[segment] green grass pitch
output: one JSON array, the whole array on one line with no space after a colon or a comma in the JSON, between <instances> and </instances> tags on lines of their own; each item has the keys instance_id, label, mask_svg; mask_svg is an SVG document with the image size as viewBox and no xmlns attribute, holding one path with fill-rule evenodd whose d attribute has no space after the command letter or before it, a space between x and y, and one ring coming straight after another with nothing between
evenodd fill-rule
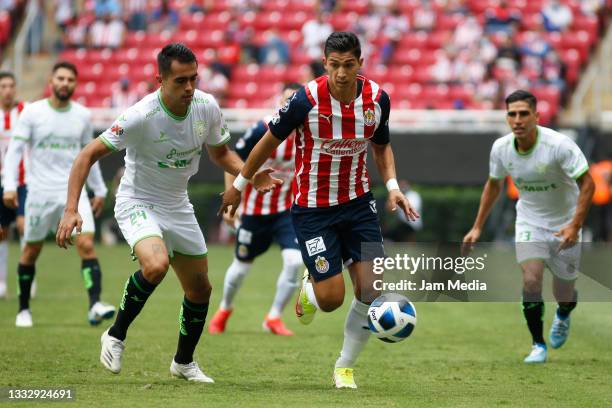
<instances>
[{"instance_id":1,"label":"green grass pitch","mask_svg":"<svg viewBox=\"0 0 612 408\"><path fill-rule=\"evenodd\" d=\"M216 380L216 384L191 384L170 377L169 366L176 347L179 309L182 296L176 277L170 272L130 329L121 374L113 375L104 370L99 362L99 336L106 327L90 327L86 320L87 299L79 272L80 262L74 249L66 252L48 243L37 266L38 296L31 304L35 328L18 330L13 326L17 307L15 281L18 247L12 244L9 274L10 300L0 300L0 387L73 387L76 391L76 402L65 406L109 407L240 406L294 406L469 407L514 406L519 407L612 406L612 314L607 303L583 303L574 311L570 339L562 349L549 351L549 362L541 366L526 366L521 361L531 345L518 303L417 303L418 323L412 338L397 344L387 344L371 338L354 371L359 390L334 390L331 385L333 365L341 347L343 327L349 296L342 309L330 314L319 313L312 325L301 327L293 315L292 303L283 317L296 336L292 338L279 338L261 331L261 322L271 303L280 266L279 252L275 249L259 259L237 297L234 314L224 335L211 336L205 331L196 352L196 358L207 374ZM126 246L98 247L103 273L103 299L118 305L126 277L137 269ZM232 257L231 248L212 246L209 251L210 273L213 289L210 317L217 307L222 290L223 275ZM546 304L545 331L549 329L555 305ZM40 406L32 402L10 406Z\"/></svg>"}]
</instances>

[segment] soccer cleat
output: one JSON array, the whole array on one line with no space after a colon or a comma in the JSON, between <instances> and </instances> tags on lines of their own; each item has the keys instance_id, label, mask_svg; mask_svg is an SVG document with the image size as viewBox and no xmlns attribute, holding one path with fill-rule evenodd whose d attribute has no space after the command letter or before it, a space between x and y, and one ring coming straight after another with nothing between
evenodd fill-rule
<instances>
[{"instance_id":1,"label":"soccer cleat","mask_svg":"<svg viewBox=\"0 0 612 408\"><path fill-rule=\"evenodd\" d=\"M210 321L209 325L208 330L210 334L219 334L224 332L226 327L227 322L233 311L234 310L228 309L224 309L220 308L213 317Z\"/></svg>"},{"instance_id":2,"label":"soccer cleat","mask_svg":"<svg viewBox=\"0 0 612 408\"><path fill-rule=\"evenodd\" d=\"M307 269L306 269L303 276L302 285L299 292L295 307L295 312L298 319L302 324L307 325L311 323L314 318L317 308L309 301L305 287L309 280L309 273Z\"/></svg>"},{"instance_id":3,"label":"soccer cleat","mask_svg":"<svg viewBox=\"0 0 612 408\"><path fill-rule=\"evenodd\" d=\"M552 324L549 336L550 345L554 349L560 348L566 341L568 337L569 333L570 325L570 316L564 319L560 318L556 313Z\"/></svg>"},{"instance_id":4,"label":"soccer cleat","mask_svg":"<svg viewBox=\"0 0 612 408\"><path fill-rule=\"evenodd\" d=\"M205 383L214 383L214 380L204 374L195 361L187 364L181 364L177 363L173 360L170 367L170 371L172 376L190 381Z\"/></svg>"},{"instance_id":5,"label":"soccer cleat","mask_svg":"<svg viewBox=\"0 0 612 408\"><path fill-rule=\"evenodd\" d=\"M33 326L32 316L30 311L29 309L20 310L16 317L15 327L19 327L24 328L29 328Z\"/></svg>"},{"instance_id":6,"label":"soccer cleat","mask_svg":"<svg viewBox=\"0 0 612 408\"><path fill-rule=\"evenodd\" d=\"M547 358L547 349L545 344L534 343L532 349L530 353L524 360L525 363L532 364L544 363Z\"/></svg>"},{"instance_id":7,"label":"soccer cleat","mask_svg":"<svg viewBox=\"0 0 612 408\"><path fill-rule=\"evenodd\" d=\"M276 318L272 319L266 317L262 325L263 330L279 336L292 336L295 334L290 330L286 328L286 327L280 318Z\"/></svg>"},{"instance_id":8,"label":"soccer cleat","mask_svg":"<svg viewBox=\"0 0 612 408\"><path fill-rule=\"evenodd\" d=\"M116 338L108 335L108 329L101 335L101 346L100 361L108 370L117 375L121 370L121 361L123 352L125 348L124 342Z\"/></svg>"},{"instance_id":9,"label":"soccer cleat","mask_svg":"<svg viewBox=\"0 0 612 408\"><path fill-rule=\"evenodd\" d=\"M6 282L0 282L0 298L7 299L7 294L8 296L7 290L7 286Z\"/></svg>"},{"instance_id":10,"label":"soccer cleat","mask_svg":"<svg viewBox=\"0 0 612 408\"><path fill-rule=\"evenodd\" d=\"M101 323L105 319L109 319L113 317L115 313L115 307L111 305L98 301L89 309L88 314L88 320L91 326L95 326Z\"/></svg>"},{"instance_id":11,"label":"soccer cleat","mask_svg":"<svg viewBox=\"0 0 612 408\"><path fill-rule=\"evenodd\" d=\"M353 368L335 368L334 373L334 381L335 387L339 389L342 388L347 388L356 389L357 386L354 380L353 373Z\"/></svg>"}]
</instances>

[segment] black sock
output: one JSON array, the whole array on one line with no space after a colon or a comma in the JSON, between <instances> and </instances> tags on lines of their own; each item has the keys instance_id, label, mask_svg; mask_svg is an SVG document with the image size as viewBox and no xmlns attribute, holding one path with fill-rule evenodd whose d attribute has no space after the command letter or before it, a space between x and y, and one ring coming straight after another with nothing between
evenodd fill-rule
<instances>
[{"instance_id":1,"label":"black sock","mask_svg":"<svg viewBox=\"0 0 612 408\"><path fill-rule=\"evenodd\" d=\"M187 364L193 361L193 353L202 333L208 310L208 303L202 304L191 303L185 296L181 309L179 317L179 325L180 325L178 345L176 354L174 358L175 362L181 364Z\"/></svg>"},{"instance_id":2,"label":"black sock","mask_svg":"<svg viewBox=\"0 0 612 408\"><path fill-rule=\"evenodd\" d=\"M129 277L126 283L120 307L114 324L109 330L109 335L123 341L126 336L128 327L140 312L148 298L155 289L157 285L148 282L144 277L141 270L139 270Z\"/></svg>"},{"instance_id":3,"label":"black sock","mask_svg":"<svg viewBox=\"0 0 612 408\"><path fill-rule=\"evenodd\" d=\"M19 263L17 271L18 275L19 295L19 311L26 309L29 309L29 304L31 287L35 274L35 265L26 265Z\"/></svg>"},{"instance_id":4,"label":"black sock","mask_svg":"<svg viewBox=\"0 0 612 408\"><path fill-rule=\"evenodd\" d=\"M577 291L574 291L573 300L570 302L560 302L558 303L557 314L561 319L565 319L569 316L571 312L577 305Z\"/></svg>"},{"instance_id":5,"label":"black sock","mask_svg":"<svg viewBox=\"0 0 612 408\"><path fill-rule=\"evenodd\" d=\"M84 280L85 288L87 289L89 298L89 307L91 308L94 304L100 300L101 286L101 271L99 263L97 258L92 259L82 260L81 274Z\"/></svg>"},{"instance_id":6,"label":"black sock","mask_svg":"<svg viewBox=\"0 0 612 408\"><path fill-rule=\"evenodd\" d=\"M523 291L523 312L530 332L532 337L533 343L545 344L543 336L543 325L544 303L540 294L531 294Z\"/></svg>"}]
</instances>

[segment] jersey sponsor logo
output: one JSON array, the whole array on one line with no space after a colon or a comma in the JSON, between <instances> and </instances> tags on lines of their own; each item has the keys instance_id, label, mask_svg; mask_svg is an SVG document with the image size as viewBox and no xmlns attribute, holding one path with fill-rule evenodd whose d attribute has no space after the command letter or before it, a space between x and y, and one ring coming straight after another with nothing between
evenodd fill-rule
<instances>
[{"instance_id":1,"label":"jersey sponsor logo","mask_svg":"<svg viewBox=\"0 0 612 408\"><path fill-rule=\"evenodd\" d=\"M363 139L342 139L340 140L327 140L322 143L321 148L325 153L333 155L345 156L350 156L358 154L362 152L367 149L367 140Z\"/></svg>"},{"instance_id":2,"label":"jersey sponsor logo","mask_svg":"<svg viewBox=\"0 0 612 408\"><path fill-rule=\"evenodd\" d=\"M183 157L195 152L195 153L200 154L201 154L201 150L199 146L193 148L186 151L180 152L173 148L166 156L166 158L170 160L176 157Z\"/></svg>"},{"instance_id":3,"label":"jersey sponsor logo","mask_svg":"<svg viewBox=\"0 0 612 408\"><path fill-rule=\"evenodd\" d=\"M315 260L315 267L317 271L318 272L324 274L322 273L327 273L329 270L329 263L326 259L326 258L322 256L318 256Z\"/></svg>"},{"instance_id":4,"label":"jersey sponsor logo","mask_svg":"<svg viewBox=\"0 0 612 408\"><path fill-rule=\"evenodd\" d=\"M166 162L158 161L158 167L161 168L172 168L176 169L185 168L189 166L192 162L193 159L179 159L172 162Z\"/></svg>"},{"instance_id":5,"label":"jersey sponsor logo","mask_svg":"<svg viewBox=\"0 0 612 408\"><path fill-rule=\"evenodd\" d=\"M162 131L160 131L160 135L159 139L155 140L154 143L161 143L170 141L170 140L167 136L166 132Z\"/></svg>"},{"instance_id":6,"label":"jersey sponsor logo","mask_svg":"<svg viewBox=\"0 0 612 408\"><path fill-rule=\"evenodd\" d=\"M153 110L149 112L145 115L145 119L148 119L155 115L156 113L160 112L161 109L158 105L157 107L153 109Z\"/></svg>"},{"instance_id":7,"label":"jersey sponsor logo","mask_svg":"<svg viewBox=\"0 0 612 408\"><path fill-rule=\"evenodd\" d=\"M374 111L371 109L367 109L364 113L364 125L367 126L374 126L376 123L376 117Z\"/></svg>"},{"instance_id":8,"label":"jersey sponsor logo","mask_svg":"<svg viewBox=\"0 0 612 408\"><path fill-rule=\"evenodd\" d=\"M120 126L117 124L116 124L110 129L115 135L120 136L124 134L124 129Z\"/></svg>"},{"instance_id":9,"label":"jersey sponsor logo","mask_svg":"<svg viewBox=\"0 0 612 408\"><path fill-rule=\"evenodd\" d=\"M319 117L323 118L327 120L327 122L331 124L331 119L333 115L333 113L328 114L330 115L325 115L320 113L319 116Z\"/></svg>"},{"instance_id":10,"label":"jersey sponsor logo","mask_svg":"<svg viewBox=\"0 0 612 408\"><path fill-rule=\"evenodd\" d=\"M305 245L307 249L308 255L312 257L313 256L323 252L326 251L326 247L322 236L319 236L306 241L305 240Z\"/></svg>"},{"instance_id":11,"label":"jersey sponsor logo","mask_svg":"<svg viewBox=\"0 0 612 408\"><path fill-rule=\"evenodd\" d=\"M253 233L251 231L243 229L240 229L238 233L238 242L242 244L251 244L252 242Z\"/></svg>"},{"instance_id":12,"label":"jersey sponsor logo","mask_svg":"<svg viewBox=\"0 0 612 408\"><path fill-rule=\"evenodd\" d=\"M548 185L539 185L537 186L524 184L518 185L517 183L517 187L519 191L532 192L545 192L556 189L557 187L556 183L552 183Z\"/></svg>"}]
</instances>

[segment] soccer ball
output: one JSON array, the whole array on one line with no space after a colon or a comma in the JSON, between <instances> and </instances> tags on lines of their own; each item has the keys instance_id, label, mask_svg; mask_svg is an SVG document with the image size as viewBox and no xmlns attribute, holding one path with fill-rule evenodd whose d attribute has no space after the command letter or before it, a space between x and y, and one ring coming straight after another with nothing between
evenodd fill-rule
<instances>
[{"instance_id":1,"label":"soccer ball","mask_svg":"<svg viewBox=\"0 0 612 408\"><path fill-rule=\"evenodd\" d=\"M376 337L383 341L393 343L402 341L411 335L416 324L417 320L416 310L413 304L405 297L399 294L393 293L388 293L380 296L373 301L368 311L368 324L370 329Z\"/></svg>"}]
</instances>

